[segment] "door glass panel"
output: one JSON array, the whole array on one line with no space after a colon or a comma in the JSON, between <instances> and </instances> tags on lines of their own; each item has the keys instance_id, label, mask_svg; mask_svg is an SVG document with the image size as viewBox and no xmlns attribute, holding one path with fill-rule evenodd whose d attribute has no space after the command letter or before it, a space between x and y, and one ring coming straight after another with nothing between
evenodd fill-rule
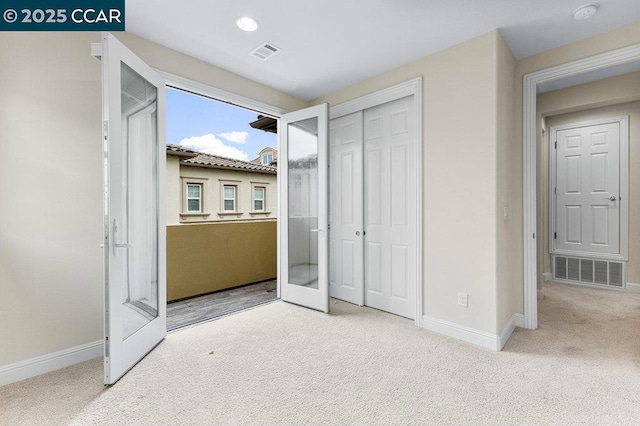
<instances>
[{"instance_id":1,"label":"door glass panel","mask_svg":"<svg viewBox=\"0 0 640 426\"><path fill-rule=\"evenodd\" d=\"M318 118L314 117L288 124L286 131L288 132L288 211L289 215L288 242L288 257L289 283L318 289L318 137Z\"/></svg>"},{"instance_id":2,"label":"door glass panel","mask_svg":"<svg viewBox=\"0 0 640 426\"><path fill-rule=\"evenodd\" d=\"M126 264L123 270L125 284L122 296L124 320L123 325L123 340L125 340L158 316L158 181L157 158L158 154L157 125L157 88L125 64L121 62L121 72L122 138L124 145L122 162L125 166L122 185L125 196L126 204L122 213L122 222L114 226L114 243L126 249Z\"/></svg>"}]
</instances>

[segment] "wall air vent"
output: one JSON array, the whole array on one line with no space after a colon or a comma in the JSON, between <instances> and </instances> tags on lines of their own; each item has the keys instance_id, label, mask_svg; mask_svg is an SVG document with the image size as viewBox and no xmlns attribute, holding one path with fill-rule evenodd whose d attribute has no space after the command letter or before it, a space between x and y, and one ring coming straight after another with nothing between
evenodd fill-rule
<instances>
[{"instance_id":1,"label":"wall air vent","mask_svg":"<svg viewBox=\"0 0 640 426\"><path fill-rule=\"evenodd\" d=\"M553 255L553 275L555 280L577 284L604 286L618 288L626 288L625 271L625 262L610 261L605 259L601 260L557 255Z\"/></svg>"},{"instance_id":2,"label":"wall air vent","mask_svg":"<svg viewBox=\"0 0 640 426\"><path fill-rule=\"evenodd\" d=\"M263 61L268 59L281 51L281 49L268 42L264 42L257 47L248 54Z\"/></svg>"}]
</instances>

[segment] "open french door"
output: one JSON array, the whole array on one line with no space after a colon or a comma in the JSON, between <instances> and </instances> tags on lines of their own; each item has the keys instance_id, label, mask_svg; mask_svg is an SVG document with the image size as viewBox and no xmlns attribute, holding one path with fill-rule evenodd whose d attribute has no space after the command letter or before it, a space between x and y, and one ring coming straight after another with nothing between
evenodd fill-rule
<instances>
[{"instance_id":1,"label":"open french door","mask_svg":"<svg viewBox=\"0 0 640 426\"><path fill-rule=\"evenodd\" d=\"M280 263L280 296L282 300L329 313L328 251L328 103L282 115L279 122L279 156L278 161L280 193L279 217Z\"/></svg>"},{"instance_id":2,"label":"open french door","mask_svg":"<svg viewBox=\"0 0 640 426\"><path fill-rule=\"evenodd\" d=\"M102 60L105 206L104 212L105 260L105 325L104 384L113 384L158 344L166 334L166 265L165 196L165 85L161 76L153 70L109 33L103 33L99 54Z\"/></svg>"}]
</instances>

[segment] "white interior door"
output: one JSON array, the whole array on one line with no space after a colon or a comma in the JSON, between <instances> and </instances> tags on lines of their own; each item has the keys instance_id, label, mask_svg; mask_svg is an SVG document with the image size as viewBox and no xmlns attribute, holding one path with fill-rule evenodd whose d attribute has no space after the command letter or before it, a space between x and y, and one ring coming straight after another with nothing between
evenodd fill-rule
<instances>
[{"instance_id":1,"label":"white interior door","mask_svg":"<svg viewBox=\"0 0 640 426\"><path fill-rule=\"evenodd\" d=\"M164 134L165 89L163 79L109 33L103 33L101 50L103 78L103 96L105 172L105 277L106 289L104 378L105 384L113 384L160 342L166 334L165 157Z\"/></svg>"},{"instance_id":2,"label":"white interior door","mask_svg":"<svg viewBox=\"0 0 640 426\"><path fill-rule=\"evenodd\" d=\"M557 137L552 146L556 152L555 188L551 189L556 195L555 210L555 229L552 236L554 253L601 254L617 255L621 253L620 234L621 214L620 203L621 189L620 166L620 122L610 122L605 124L582 125L566 128L554 128L550 133Z\"/></svg>"},{"instance_id":3,"label":"white interior door","mask_svg":"<svg viewBox=\"0 0 640 426\"><path fill-rule=\"evenodd\" d=\"M279 271L280 293L282 300L329 313L328 251L328 103L316 106L284 115L279 122L279 175L280 203L278 216L280 237L280 267Z\"/></svg>"},{"instance_id":4,"label":"white interior door","mask_svg":"<svg viewBox=\"0 0 640 426\"><path fill-rule=\"evenodd\" d=\"M413 97L410 96L368 109L364 111L364 146L365 244L365 305L410 318L415 319L416 299L416 251L417 243L416 226L417 202L415 157L416 153L415 114Z\"/></svg>"},{"instance_id":5,"label":"white interior door","mask_svg":"<svg viewBox=\"0 0 640 426\"><path fill-rule=\"evenodd\" d=\"M363 261L364 239L363 212L363 112L359 111L330 121L330 145L329 149L330 179L329 189L330 197L330 216L329 249L330 257L329 272L330 296L362 306L364 302L363 275L364 271Z\"/></svg>"}]
</instances>

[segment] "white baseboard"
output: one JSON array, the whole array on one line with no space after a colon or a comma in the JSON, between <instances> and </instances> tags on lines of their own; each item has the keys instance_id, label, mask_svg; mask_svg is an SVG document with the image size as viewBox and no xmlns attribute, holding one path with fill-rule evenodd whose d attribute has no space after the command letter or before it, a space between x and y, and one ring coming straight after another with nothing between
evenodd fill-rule
<instances>
[{"instance_id":1,"label":"white baseboard","mask_svg":"<svg viewBox=\"0 0 640 426\"><path fill-rule=\"evenodd\" d=\"M503 350L502 349L514 331L516 327L524 327L524 315L519 313L514 313L510 319L504 327L498 336L499 340L498 339L499 350Z\"/></svg>"},{"instance_id":2,"label":"white baseboard","mask_svg":"<svg viewBox=\"0 0 640 426\"><path fill-rule=\"evenodd\" d=\"M551 273L550 272L547 272L543 273L543 281L546 282L552 281L553 277Z\"/></svg>"},{"instance_id":3,"label":"white baseboard","mask_svg":"<svg viewBox=\"0 0 640 426\"><path fill-rule=\"evenodd\" d=\"M544 289L538 289L537 292L537 299L540 300L544 299Z\"/></svg>"},{"instance_id":4,"label":"white baseboard","mask_svg":"<svg viewBox=\"0 0 640 426\"><path fill-rule=\"evenodd\" d=\"M423 328L444 335L495 351L499 351L499 337L498 335L475 329L437 318L428 316L423 316L422 324Z\"/></svg>"},{"instance_id":5,"label":"white baseboard","mask_svg":"<svg viewBox=\"0 0 640 426\"><path fill-rule=\"evenodd\" d=\"M640 284L636 283L627 282L626 285L626 290L629 292L636 293L640 293Z\"/></svg>"},{"instance_id":6,"label":"white baseboard","mask_svg":"<svg viewBox=\"0 0 640 426\"><path fill-rule=\"evenodd\" d=\"M433 317L427 316L423 316L422 323L422 328L432 331L488 349L496 351L501 351L516 327L524 327L524 315L515 312L499 334L494 334Z\"/></svg>"},{"instance_id":7,"label":"white baseboard","mask_svg":"<svg viewBox=\"0 0 640 426\"><path fill-rule=\"evenodd\" d=\"M26 379L85 361L98 357L103 356L103 342L100 340L49 354L32 358L6 365L0 367L0 386Z\"/></svg>"}]
</instances>

